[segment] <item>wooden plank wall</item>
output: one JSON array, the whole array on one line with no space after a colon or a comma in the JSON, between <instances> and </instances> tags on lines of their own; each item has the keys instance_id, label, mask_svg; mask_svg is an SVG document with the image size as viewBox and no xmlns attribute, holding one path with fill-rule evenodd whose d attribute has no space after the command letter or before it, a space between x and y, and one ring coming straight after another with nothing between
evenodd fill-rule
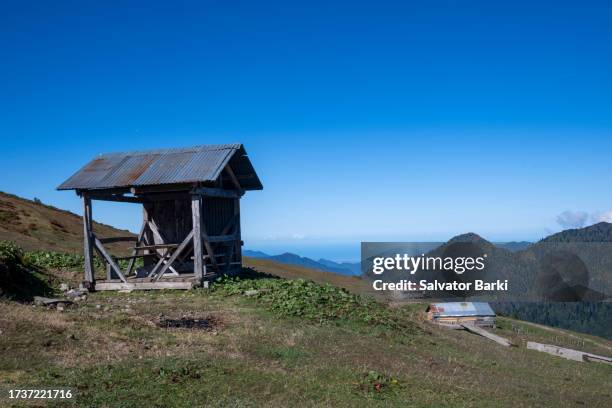
<instances>
[{"instance_id":1,"label":"wooden plank wall","mask_svg":"<svg viewBox=\"0 0 612 408\"><path fill-rule=\"evenodd\" d=\"M222 234L224 228L234 215L234 198L210 197L204 197L204 213L203 215L208 235L211 236Z\"/></svg>"},{"instance_id":2,"label":"wooden plank wall","mask_svg":"<svg viewBox=\"0 0 612 408\"><path fill-rule=\"evenodd\" d=\"M160 201L148 204L151 219L157 227L165 242L161 242L159 237L154 236L154 244L171 243L181 243L187 235L193 229L192 218L191 200L168 200L166 201Z\"/></svg>"}]
</instances>

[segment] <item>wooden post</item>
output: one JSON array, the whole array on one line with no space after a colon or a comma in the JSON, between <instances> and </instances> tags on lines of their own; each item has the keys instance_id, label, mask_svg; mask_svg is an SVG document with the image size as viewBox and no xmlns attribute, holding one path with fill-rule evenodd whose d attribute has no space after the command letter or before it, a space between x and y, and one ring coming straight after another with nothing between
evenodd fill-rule
<instances>
[{"instance_id":1,"label":"wooden post","mask_svg":"<svg viewBox=\"0 0 612 408\"><path fill-rule=\"evenodd\" d=\"M236 262L240 262L239 268L242 268L242 253L241 248L242 244L241 235L240 209L240 198L234 198L234 205L235 229L234 229L236 237L235 250L235 254Z\"/></svg>"},{"instance_id":2,"label":"wooden post","mask_svg":"<svg viewBox=\"0 0 612 408\"><path fill-rule=\"evenodd\" d=\"M194 238L194 230L192 230L178 247L173 254L169 257L166 262L164 257L160 260L158 264L165 262L164 264L158 272L156 272L156 276L152 276L152 281L156 281L160 279L177 259L185 249L188 245ZM195 265L195 258L194 263Z\"/></svg>"},{"instance_id":3,"label":"wooden post","mask_svg":"<svg viewBox=\"0 0 612 408\"><path fill-rule=\"evenodd\" d=\"M83 212L83 221L84 243L84 256L85 284L88 289L94 289L95 284L94 271L93 256L92 233L92 206L90 197L84 193L82 197L84 209Z\"/></svg>"},{"instance_id":4,"label":"wooden post","mask_svg":"<svg viewBox=\"0 0 612 408\"><path fill-rule=\"evenodd\" d=\"M110 267L110 269L107 269L110 276L112 274L113 269L116 276L124 282L128 282L127 281L123 274L118 266L103 246L99 239L92 234L92 240L95 247L99 254L106 262Z\"/></svg>"},{"instance_id":5,"label":"wooden post","mask_svg":"<svg viewBox=\"0 0 612 408\"><path fill-rule=\"evenodd\" d=\"M152 203L144 203L142 208L143 222L143 226L146 226L142 239L142 242L146 245L153 245L154 243L153 232L148 228L148 224L151 219ZM149 256L145 256L143 262L145 269L152 268L154 265L154 263ZM142 251L144 255L150 255L153 251L147 249Z\"/></svg>"},{"instance_id":6,"label":"wooden post","mask_svg":"<svg viewBox=\"0 0 612 408\"><path fill-rule=\"evenodd\" d=\"M202 243L202 196L198 194L194 194L192 197L192 209L193 231L194 270L194 274L197 280L201 282L206 272L203 258Z\"/></svg>"},{"instance_id":7,"label":"wooden post","mask_svg":"<svg viewBox=\"0 0 612 408\"><path fill-rule=\"evenodd\" d=\"M129 276L131 273L135 263L135 257L138 253L138 250L136 248L140 246L143 240L147 226L147 222L143 222L138 236L136 242L135 247L132 251L131 257L132 255L132 257L129 261L129 263L126 270L125 276Z\"/></svg>"}]
</instances>

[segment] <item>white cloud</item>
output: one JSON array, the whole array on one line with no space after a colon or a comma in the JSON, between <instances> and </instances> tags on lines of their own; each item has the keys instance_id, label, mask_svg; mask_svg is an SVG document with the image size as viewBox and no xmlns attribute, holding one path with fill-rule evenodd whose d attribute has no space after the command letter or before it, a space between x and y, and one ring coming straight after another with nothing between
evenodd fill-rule
<instances>
[{"instance_id":1,"label":"white cloud","mask_svg":"<svg viewBox=\"0 0 612 408\"><path fill-rule=\"evenodd\" d=\"M556 218L556 220L559 225L564 228L579 228L585 225L589 218L589 214L583 211L572 211L568 210L560 214Z\"/></svg>"},{"instance_id":2,"label":"white cloud","mask_svg":"<svg viewBox=\"0 0 612 408\"><path fill-rule=\"evenodd\" d=\"M593 223L606 222L612 223L612 211L601 211L603 212L598 212L591 214L591 219Z\"/></svg>"}]
</instances>

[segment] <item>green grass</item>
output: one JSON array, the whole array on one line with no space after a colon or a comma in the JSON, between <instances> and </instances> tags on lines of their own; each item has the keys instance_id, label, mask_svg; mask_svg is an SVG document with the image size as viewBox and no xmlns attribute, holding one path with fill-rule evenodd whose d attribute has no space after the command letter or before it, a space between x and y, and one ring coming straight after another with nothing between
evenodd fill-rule
<instances>
[{"instance_id":1,"label":"green grass","mask_svg":"<svg viewBox=\"0 0 612 408\"><path fill-rule=\"evenodd\" d=\"M28 251L48 250L57 252L76 253L82 253L83 243L83 234L82 218L75 214L38 202L22 198L6 193L0 192L0 240L7 240L15 242ZM100 223L94 222L94 231L99 238L133 235L128 231L122 231ZM120 255L127 254L132 243L121 242L104 245L109 251Z\"/></svg>"},{"instance_id":2,"label":"green grass","mask_svg":"<svg viewBox=\"0 0 612 408\"><path fill-rule=\"evenodd\" d=\"M367 407L373 406L456 407L609 406L612 401L612 366L573 362L521 348L505 348L467 332L443 330L421 322L422 305L391 308L331 286L311 282L276 279L250 272L245 278L218 281L208 290L117 293L111 292L94 293L83 303L60 312L7 301L0 302L0 389L27 385L31 387L71 387L78 395L72 406L99 407L302 406ZM155 324L162 318L201 317L214 316L219 323L213 330L163 329ZM503 319L500 324L504 333L512 329L511 321ZM536 331L539 340L552 333ZM254 296L245 296L246 290L258 290ZM48 406L63 406L58 402L48 402Z\"/></svg>"}]
</instances>

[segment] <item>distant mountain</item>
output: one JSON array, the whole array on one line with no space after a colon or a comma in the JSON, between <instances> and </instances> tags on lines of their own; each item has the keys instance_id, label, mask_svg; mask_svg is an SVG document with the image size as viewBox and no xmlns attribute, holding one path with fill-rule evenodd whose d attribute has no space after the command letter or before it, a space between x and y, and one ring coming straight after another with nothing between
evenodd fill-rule
<instances>
[{"instance_id":1,"label":"distant mountain","mask_svg":"<svg viewBox=\"0 0 612 408\"><path fill-rule=\"evenodd\" d=\"M524 320L610 337L611 302L594 302L603 299L608 299L612 290L612 223L600 223L588 227L563 231L532 244L514 243L510 246L494 244L473 233L459 235L427 253L427 257L471 257L487 254L486 268L483 273L484 280L509 279L509 289L505 297L490 296L487 300L494 302L495 310ZM438 271L437 279L447 281L467 279L466 275ZM406 278L404 272L387 271L384 276L387 281L395 281ZM444 292L441 297L455 296L459 297L470 296L470 292ZM469 280L482 278L471 272ZM381 275L373 276L368 272L365 277L379 279ZM512 302L503 299L514 299L522 301Z\"/></svg>"},{"instance_id":2,"label":"distant mountain","mask_svg":"<svg viewBox=\"0 0 612 408\"><path fill-rule=\"evenodd\" d=\"M612 223L601 222L584 228L565 230L547 237L532 245L520 253L523 258L528 259L539 265L539 273L536 282L541 286L546 286L566 296L568 292L583 293L589 296L578 296L584 300L597 300L603 296L609 300L612 293ZM580 286L585 286L595 291L583 291Z\"/></svg>"},{"instance_id":3,"label":"distant mountain","mask_svg":"<svg viewBox=\"0 0 612 408\"><path fill-rule=\"evenodd\" d=\"M507 250L511 252L516 252L524 250L528 248L532 243L533 242L523 241L512 241L510 242L494 243L494 245Z\"/></svg>"},{"instance_id":4,"label":"distant mountain","mask_svg":"<svg viewBox=\"0 0 612 408\"><path fill-rule=\"evenodd\" d=\"M612 223L602 222L587 227L576 229L569 229L549 236L538 242L593 242L597 243L606 242L612 242Z\"/></svg>"},{"instance_id":5,"label":"distant mountain","mask_svg":"<svg viewBox=\"0 0 612 408\"><path fill-rule=\"evenodd\" d=\"M245 256L253 258L268 258L271 256L263 252L254 250L243 250L242 253L243 256Z\"/></svg>"},{"instance_id":6,"label":"distant mountain","mask_svg":"<svg viewBox=\"0 0 612 408\"><path fill-rule=\"evenodd\" d=\"M313 269L345 275L358 275L361 273L359 263L338 263L330 260L322 259L316 261L310 258L304 257L291 253L285 253L278 255L270 255L260 251L244 250L243 255L248 257L273 260L280 263L301 266Z\"/></svg>"},{"instance_id":7,"label":"distant mountain","mask_svg":"<svg viewBox=\"0 0 612 408\"><path fill-rule=\"evenodd\" d=\"M348 262L344 262L340 263L333 261L321 258L317 262L328 267L336 269L345 269L352 272L352 275L361 275L361 263L359 262L352 263Z\"/></svg>"},{"instance_id":8,"label":"distant mountain","mask_svg":"<svg viewBox=\"0 0 612 408\"><path fill-rule=\"evenodd\" d=\"M535 243L517 242L494 244L473 233L459 235L427 253L428 257L473 257L487 255L486 268L477 276L475 271L468 276L456 274L452 272L439 271L439 279L450 281L466 279L507 280L511 283L503 299L540 300L561 302L576 301L596 301L609 298L612 293L612 224L603 222L583 228L567 230L554 234ZM404 272L388 271L385 275L388 280L405 279Z\"/></svg>"}]
</instances>

